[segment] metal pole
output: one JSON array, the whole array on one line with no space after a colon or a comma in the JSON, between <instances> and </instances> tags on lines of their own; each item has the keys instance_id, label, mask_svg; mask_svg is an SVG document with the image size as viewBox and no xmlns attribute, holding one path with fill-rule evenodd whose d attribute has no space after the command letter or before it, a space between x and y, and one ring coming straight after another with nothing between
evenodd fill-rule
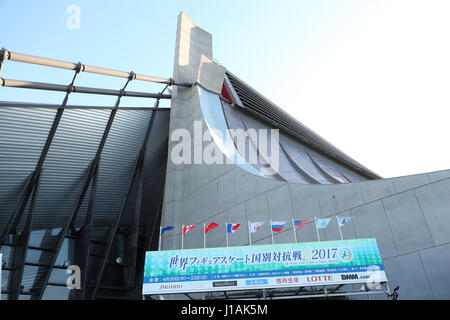
<instances>
[{"instance_id":1,"label":"metal pole","mask_svg":"<svg viewBox=\"0 0 450 320\"><path fill-rule=\"evenodd\" d=\"M93 214L97 187L99 166L98 167L98 162L95 166L92 177L92 182L89 199L88 207L88 211L86 216L84 225L76 232L72 235L76 235L73 264L79 266L81 271L81 288L78 290L71 290L73 295L73 299L80 300L84 300L86 292L86 281L88 273L90 246L91 237L93 226ZM69 219L69 229L71 226L73 219ZM63 242L66 235L63 233ZM46 279L48 283L48 278L46 278ZM39 299L41 299L41 294Z\"/></svg>"},{"instance_id":2,"label":"metal pole","mask_svg":"<svg viewBox=\"0 0 450 320\"><path fill-rule=\"evenodd\" d=\"M228 222L226 222L226 226L225 230L226 236L226 244L227 248L229 246L228 231Z\"/></svg>"},{"instance_id":3,"label":"metal pole","mask_svg":"<svg viewBox=\"0 0 450 320\"><path fill-rule=\"evenodd\" d=\"M181 244L181 248L183 251L184 245L184 225L183 223L181 230L181 241L182 239Z\"/></svg>"},{"instance_id":4,"label":"metal pole","mask_svg":"<svg viewBox=\"0 0 450 320\"><path fill-rule=\"evenodd\" d=\"M249 241L249 245L251 246L252 245L251 236L250 223L251 222L247 221L248 223L248 227Z\"/></svg>"},{"instance_id":5,"label":"metal pole","mask_svg":"<svg viewBox=\"0 0 450 320\"><path fill-rule=\"evenodd\" d=\"M162 236L161 232L162 230L162 226L159 227L160 231L159 236L159 241L158 250L161 251L161 244Z\"/></svg>"},{"instance_id":6,"label":"metal pole","mask_svg":"<svg viewBox=\"0 0 450 320\"><path fill-rule=\"evenodd\" d=\"M293 230L294 234L295 241L297 244L298 240L297 242L297 237L295 227L294 219L292 219Z\"/></svg>"},{"instance_id":7,"label":"metal pole","mask_svg":"<svg viewBox=\"0 0 450 320\"><path fill-rule=\"evenodd\" d=\"M340 225L339 224L338 216L336 216L336 219L340 235L341 239L342 240L343 240L343 236Z\"/></svg>"},{"instance_id":8,"label":"metal pole","mask_svg":"<svg viewBox=\"0 0 450 320\"><path fill-rule=\"evenodd\" d=\"M320 241L319 230L318 232L317 224L317 220L315 216L314 218L315 224L318 240L319 241Z\"/></svg>"},{"instance_id":9,"label":"metal pole","mask_svg":"<svg viewBox=\"0 0 450 320\"><path fill-rule=\"evenodd\" d=\"M203 227L204 225L203 232L204 247L205 249L206 247L206 226L204 223Z\"/></svg>"},{"instance_id":10,"label":"metal pole","mask_svg":"<svg viewBox=\"0 0 450 320\"><path fill-rule=\"evenodd\" d=\"M0 302L2 299L1 293L2 289L2 268L3 262L2 257L2 253L0 253ZM1 64L0 66L1 68Z\"/></svg>"},{"instance_id":11,"label":"metal pole","mask_svg":"<svg viewBox=\"0 0 450 320\"><path fill-rule=\"evenodd\" d=\"M392 295L391 294L390 288L388 282L385 282L386 293L388 298Z\"/></svg>"},{"instance_id":12,"label":"metal pole","mask_svg":"<svg viewBox=\"0 0 450 320\"><path fill-rule=\"evenodd\" d=\"M73 92L89 94L109 95L116 96L140 97L141 98L169 99L171 98L171 95L154 93L141 92L118 90L98 88L78 86L69 85L69 86L50 83L36 82L20 80L8 79L0 78L0 85L4 87L12 87L29 89L44 90L66 92Z\"/></svg>"},{"instance_id":13,"label":"metal pole","mask_svg":"<svg viewBox=\"0 0 450 320\"><path fill-rule=\"evenodd\" d=\"M0 51L0 76L1 74L1 73L4 61L6 58L6 49L4 48L3 47ZM0 299L1 301L1 296Z\"/></svg>"},{"instance_id":14,"label":"metal pole","mask_svg":"<svg viewBox=\"0 0 450 320\"><path fill-rule=\"evenodd\" d=\"M53 59L29 55L8 51L2 48L1 53L8 60L40 65L70 70L76 70L77 66L75 63ZM104 75L125 78L129 78L131 74L127 72L86 65L82 65L81 71L91 73ZM192 84L181 82L177 82L170 78L170 79L139 74L135 74L134 79L143 81L188 87L192 87Z\"/></svg>"},{"instance_id":15,"label":"metal pole","mask_svg":"<svg viewBox=\"0 0 450 320\"><path fill-rule=\"evenodd\" d=\"M272 220L270 220L270 226L271 234L272 244L274 244L274 239L272 227Z\"/></svg>"}]
</instances>

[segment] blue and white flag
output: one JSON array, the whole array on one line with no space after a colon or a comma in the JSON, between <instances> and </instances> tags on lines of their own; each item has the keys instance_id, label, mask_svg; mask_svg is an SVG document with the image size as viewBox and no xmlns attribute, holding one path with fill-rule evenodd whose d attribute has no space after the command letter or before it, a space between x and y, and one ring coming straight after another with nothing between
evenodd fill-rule
<instances>
[{"instance_id":1,"label":"blue and white flag","mask_svg":"<svg viewBox=\"0 0 450 320\"><path fill-rule=\"evenodd\" d=\"M320 219L316 220L316 225L317 229L322 229L326 228L329 223L331 219L330 218L326 218L324 219Z\"/></svg>"},{"instance_id":2,"label":"blue and white flag","mask_svg":"<svg viewBox=\"0 0 450 320\"><path fill-rule=\"evenodd\" d=\"M345 225L345 224L351 220L351 217L338 217L338 226L341 227Z\"/></svg>"},{"instance_id":3,"label":"blue and white flag","mask_svg":"<svg viewBox=\"0 0 450 320\"><path fill-rule=\"evenodd\" d=\"M161 236L167 231L173 230L175 228L172 226L167 226L161 229Z\"/></svg>"}]
</instances>

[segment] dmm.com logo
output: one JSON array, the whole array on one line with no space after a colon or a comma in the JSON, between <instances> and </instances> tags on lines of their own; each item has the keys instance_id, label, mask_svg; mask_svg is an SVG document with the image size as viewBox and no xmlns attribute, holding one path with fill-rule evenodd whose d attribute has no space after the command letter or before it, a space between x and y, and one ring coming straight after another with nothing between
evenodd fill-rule
<instances>
[{"instance_id":1,"label":"dmm.com logo","mask_svg":"<svg viewBox=\"0 0 450 320\"><path fill-rule=\"evenodd\" d=\"M358 275L356 274L342 274L341 277L342 280L355 280L359 279Z\"/></svg>"},{"instance_id":2,"label":"dmm.com logo","mask_svg":"<svg viewBox=\"0 0 450 320\"><path fill-rule=\"evenodd\" d=\"M370 275L364 275L358 276L358 274L342 274L341 277L342 280L352 280L365 279L369 279L370 277Z\"/></svg>"}]
</instances>

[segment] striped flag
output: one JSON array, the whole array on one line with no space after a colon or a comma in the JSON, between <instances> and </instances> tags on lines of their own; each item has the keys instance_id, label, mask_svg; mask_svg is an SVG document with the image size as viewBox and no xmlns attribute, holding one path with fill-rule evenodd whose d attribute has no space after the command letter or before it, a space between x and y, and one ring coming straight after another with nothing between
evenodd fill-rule
<instances>
[{"instance_id":1,"label":"striped flag","mask_svg":"<svg viewBox=\"0 0 450 320\"><path fill-rule=\"evenodd\" d=\"M283 228L285 224L285 221L272 221L271 223L272 231L276 232L280 232Z\"/></svg>"},{"instance_id":2,"label":"striped flag","mask_svg":"<svg viewBox=\"0 0 450 320\"><path fill-rule=\"evenodd\" d=\"M189 231L195 228L197 225L190 225L186 226L186 224L183 228L183 236Z\"/></svg>"},{"instance_id":3,"label":"striped flag","mask_svg":"<svg viewBox=\"0 0 450 320\"><path fill-rule=\"evenodd\" d=\"M219 225L213 222L208 225L205 225L204 229L204 233L207 234L207 232L219 226Z\"/></svg>"},{"instance_id":4,"label":"striped flag","mask_svg":"<svg viewBox=\"0 0 450 320\"><path fill-rule=\"evenodd\" d=\"M308 220L294 220L294 226L295 230L301 230L308 222Z\"/></svg>"},{"instance_id":5,"label":"striped flag","mask_svg":"<svg viewBox=\"0 0 450 320\"><path fill-rule=\"evenodd\" d=\"M233 233L237 230L240 225L241 224L236 224L228 223L227 226L227 233Z\"/></svg>"}]
</instances>

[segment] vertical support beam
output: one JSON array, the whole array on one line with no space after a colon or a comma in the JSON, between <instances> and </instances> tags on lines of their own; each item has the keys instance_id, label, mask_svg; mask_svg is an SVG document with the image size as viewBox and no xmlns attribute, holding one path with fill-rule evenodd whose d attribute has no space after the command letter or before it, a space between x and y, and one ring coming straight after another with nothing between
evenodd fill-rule
<instances>
[{"instance_id":1,"label":"vertical support beam","mask_svg":"<svg viewBox=\"0 0 450 320\"><path fill-rule=\"evenodd\" d=\"M129 201L133 186L136 180L137 175L139 170L138 170L140 166L143 161L142 154L140 154L133 169L133 173L132 177L129 182L126 196L122 204L121 209L119 215L115 219L108 233L106 240L106 244L104 249L99 267L98 272L95 276L94 285L90 298L91 300L95 299L95 296L97 292L109 254L116 234L118 229L121 218Z\"/></svg>"},{"instance_id":2,"label":"vertical support beam","mask_svg":"<svg viewBox=\"0 0 450 320\"><path fill-rule=\"evenodd\" d=\"M114 222L112 227L110 231L107 236L105 249L103 255L102 261L100 265L98 273L95 277L94 283L95 283L90 299L95 299L96 294L101 281L107 260L122 216L130 199L131 192L139 174L143 169L145 155L147 148L148 140L150 136L156 117L157 111L159 104L160 98L155 101L155 109L152 113L151 117L139 154L133 170L133 175L129 183L127 194L121 207L119 215ZM168 87L168 85L166 85L162 92L159 93L159 97L161 97L164 92Z\"/></svg>"},{"instance_id":3,"label":"vertical support beam","mask_svg":"<svg viewBox=\"0 0 450 320\"><path fill-rule=\"evenodd\" d=\"M75 300L82 300L85 298L86 290L86 283L88 267L90 242L93 225L93 211L96 194L98 175L99 166L97 165L94 170L92 182L91 191L89 198L88 210L84 225L75 233L76 237L75 243L74 258L73 264L78 265L81 271L81 288L72 290L72 298Z\"/></svg>"},{"instance_id":4,"label":"vertical support beam","mask_svg":"<svg viewBox=\"0 0 450 320\"><path fill-rule=\"evenodd\" d=\"M13 258L13 267L12 276L9 285L9 289L10 293L8 299L11 300L17 300L19 296L21 289L21 284L23 276L28 246L30 236L32 228L32 222L36 200L39 190L39 186L40 176L38 176L36 183L34 188L29 211L26 221L25 226L18 239L17 244L14 251Z\"/></svg>"},{"instance_id":5,"label":"vertical support beam","mask_svg":"<svg viewBox=\"0 0 450 320\"><path fill-rule=\"evenodd\" d=\"M155 213L156 215L154 223L149 218L144 234L144 238L143 245L140 251L139 260L137 264L138 270L137 274L136 279L143 279L146 252L149 248L152 240L155 234L156 226L160 224L161 217L163 204L163 195L162 193L159 203L157 211ZM166 166L162 176L163 178L160 190L164 190L166 171ZM142 295L142 281L139 284L139 294Z\"/></svg>"},{"instance_id":6,"label":"vertical support beam","mask_svg":"<svg viewBox=\"0 0 450 320\"><path fill-rule=\"evenodd\" d=\"M139 233L140 215L142 202L144 173L143 166L144 168L144 160L138 169L139 171L137 176L136 187L136 196L135 200L133 217L129 228L125 237L125 260L128 264L127 281L127 287L135 287L137 283L136 282L136 268L138 245L139 237Z\"/></svg>"},{"instance_id":7,"label":"vertical support beam","mask_svg":"<svg viewBox=\"0 0 450 320\"><path fill-rule=\"evenodd\" d=\"M61 249L64 240L67 234L67 232L72 225L76 217L81 206L86 193L90 183L93 173L98 165L98 162L94 159L89 166L87 171L83 180L82 187L78 196L75 207L72 212L71 215L66 223L63 227L58 236L58 240L47 271L43 274L42 279L43 285L36 299L39 300L41 299L49 279L55 263Z\"/></svg>"},{"instance_id":8,"label":"vertical support beam","mask_svg":"<svg viewBox=\"0 0 450 320\"><path fill-rule=\"evenodd\" d=\"M0 75L1 77L1 73L4 61L6 60L8 55L9 55L7 50L4 48L3 47L0 51Z\"/></svg>"}]
</instances>

